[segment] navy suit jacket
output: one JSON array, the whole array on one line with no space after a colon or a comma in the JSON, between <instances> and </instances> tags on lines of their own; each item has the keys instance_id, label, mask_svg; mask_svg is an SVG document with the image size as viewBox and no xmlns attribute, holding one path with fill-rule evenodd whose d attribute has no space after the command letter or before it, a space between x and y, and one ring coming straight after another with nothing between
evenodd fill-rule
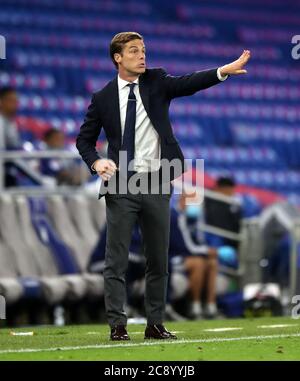
<instances>
[{"instance_id":1,"label":"navy suit jacket","mask_svg":"<svg viewBox=\"0 0 300 381\"><path fill-rule=\"evenodd\" d=\"M217 76L217 69L212 69L175 77L167 74L165 70L161 68L154 68L152 69L146 69L144 73L139 76L139 90L144 107L151 122L160 137L161 147L161 159L167 159L170 161L174 159L179 159L182 163L182 169L181 173L170 173L170 180L180 175L184 170L184 156L173 133L169 117L169 108L171 100L178 97L188 96L193 94L200 90L208 88L220 82ZM102 127L104 129L108 143L108 158L114 161L118 167L119 163L119 152L121 148L122 134L120 116L118 88L117 76L102 89L94 93L90 104L76 141L76 147L93 175L97 173L91 170L92 165L99 157L96 148L96 143Z\"/></svg>"}]
</instances>

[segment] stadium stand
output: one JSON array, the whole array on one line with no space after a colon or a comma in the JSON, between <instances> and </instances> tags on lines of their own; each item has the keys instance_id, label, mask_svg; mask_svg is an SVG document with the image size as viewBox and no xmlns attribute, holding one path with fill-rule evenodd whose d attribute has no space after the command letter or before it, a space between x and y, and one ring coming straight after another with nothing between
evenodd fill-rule
<instances>
[{"instance_id":1,"label":"stadium stand","mask_svg":"<svg viewBox=\"0 0 300 381\"><path fill-rule=\"evenodd\" d=\"M247 76L231 78L222 86L217 86L187 98L180 98L173 102L170 112L175 134L187 158L204 158L206 174L214 179L222 175L233 176L238 184L245 186L258 205L262 198L256 188L275 192L296 206L300 206L300 155L298 147L300 138L300 90L298 85L300 78L299 65L286 48L299 22L300 3L292 1L225 0L213 1L176 0L171 3L146 0L142 2L113 0L96 1L62 0L47 1L29 0L1 0L0 34L5 36L8 49L7 59L0 61L0 87L11 86L18 90L20 105L17 120L24 147L30 143L34 149L39 149L43 133L50 128L62 130L72 150L92 92L106 84L116 73L108 55L108 48L111 37L119 31L136 30L144 36L147 49L149 67L163 66L170 74L179 75L196 70L223 65L238 56L244 48L251 50L252 57ZM89 259L105 221L103 203L84 194L77 195L40 197L11 196L3 194L0 199L0 291L12 305L24 297L38 298L42 295L49 305L56 305L68 300L78 301L86 296L96 297L103 295L103 279L101 275L86 273ZM246 14L243 10L244 5L250 9ZM128 16L125 21L122 15L125 11ZM257 215L261 208L255 208ZM100 143L105 139L101 134Z\"/></svg>"},{"instance_id":2,"label":"stadium stand","mask_svg":"<svg viewBox=\"0 0 300 381\"><path fill-rule=\"evenodd\" d=\"M0 85L13 85L20 91L20 115L42 120L52 126L61 128L70 139L74 139L89 101L90 93L105 84L115 73L107 54L108 44L112 35L119 30L135 29L144 35L149 55L148 66L163 66L174 75L221 64L240 53L241 47L247 45L252 52L251 70L247 78L231 78L226 85L204 91L191 98L177 100L170 109L178 137L188 148L186 153L199 155L205 159L208 173L212 170L230 170L234 176L237 167L230 168L230 162L239 164L242 171L236 174L242 182L251 185L262 184L247 174L253 169L265 167L270 171L263 176L272 180L263 182L262 186L282 193L294 201L300 185L297 179L300 161L297 145L300 114L298 105L300 93L296 84L300 76L300 71L294 62L287 57L284 44L286 36L290 35L299 5L291 2L288 9L278 2L272 12L272 17L275 21L280 17L281 23L275 29L270 22L269 12L270 4L255 3L247 14L247 24L240 23L245 14L239 0L222 1L216 5L205 1L198 5L195 1L176 2L170 15L175 16L171 22L156 1L141 3L130 1L126 7L128 20L122 20L121 15L125 5L119 1L87 2L84 6L75 1L65 1L48 3L17 0L12 1L2 1L0 27L7 40L10 51L8 59L2 62ZM292 179L292 186L277 176L278 166L295 172L289 174ZM221 147L225 149L224 162L216 162L212 151ZM243 152L238 149L252 148L252 152Z\"/></svg>"}]
</instances>

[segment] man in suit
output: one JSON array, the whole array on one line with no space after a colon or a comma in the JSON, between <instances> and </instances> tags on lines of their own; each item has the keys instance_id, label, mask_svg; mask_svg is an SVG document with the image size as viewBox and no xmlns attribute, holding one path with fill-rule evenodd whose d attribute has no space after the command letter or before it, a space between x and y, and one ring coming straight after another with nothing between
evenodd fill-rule
<instances>
[{"instance_id":1,"label":"man in suit","mask_svg":"<svg viewBox=\"0 0 300 381\"><path fill-rule=\"evenodd\" d=\"M178 77L170 76L162 68L146 69L146 52L143 37L135 32L122 32L113 37L110 46L110 56L118 72L117 76L102 89L94 94L77 138L77 147L83 159L94 174L98 174L103 180L101 186L99 198L105 194L107 213L107 236L104 277L105 281L105 304L108 321L111 328L110 340L128 340L124 307L126 297L125 290L125 277L128 260L128 252L133 226L138 220L143 236L143 248L146 259L146 278L145 307L147 318L147 326L145 332L145 339L176 339L175 335L166 330L163 324L168 276L168 257L170 214L169 202L172 190L165 192L162 185L179 176L184 170L184 157L172 130L168 112L171 100L178 97L191 95L198 91L217 84L226 79L228 75L247 73L243 68L250 57L250 52L246 51L235 61L222 67ZM99 158L95 146L102 127L105 131L108 142L108 159ZM148 192L134 192L130 189L119 191L123 184L129 184L135 176L141 183L148 179ZM162 163L174 161L178 164L175 169L170 165L167 181L163 177ZM118 158L122 153L126 154L128 163L134 163L130 167ZM116 184L116 189L109 188L109 183ZM157 193L157 182L160 186Z\"/></svg>"}]
</instances>

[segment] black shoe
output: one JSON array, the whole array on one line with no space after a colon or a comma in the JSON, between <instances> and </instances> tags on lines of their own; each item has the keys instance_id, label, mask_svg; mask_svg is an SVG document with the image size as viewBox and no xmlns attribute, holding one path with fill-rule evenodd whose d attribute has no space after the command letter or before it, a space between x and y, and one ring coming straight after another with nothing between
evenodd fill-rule
<instances>
[{"instance_id":1,"label":"black shoe","mask_svg":"<svg viewBox=\"0 0 300 381\"><path fill-rule=\"evenodd\" d=\"M177 337L173 334L171 332L167 331L163 325L159 324L155 325L149 325L146 327L144 339L157 339L161 340L172 339L177 339Z\"/></svg>"},{"instance_id":2,"label":"black shoe","mask_svg":"<svg viewBox=\"0 0 300 381\"><path fill-rule=\"evenodd\" d=\"M130 338L127 333L126 329L124 325L116 325L118 326L111 327L111 331L110 338L112 341L123 341L130 340Z\"/></svg>"}]
</instances>

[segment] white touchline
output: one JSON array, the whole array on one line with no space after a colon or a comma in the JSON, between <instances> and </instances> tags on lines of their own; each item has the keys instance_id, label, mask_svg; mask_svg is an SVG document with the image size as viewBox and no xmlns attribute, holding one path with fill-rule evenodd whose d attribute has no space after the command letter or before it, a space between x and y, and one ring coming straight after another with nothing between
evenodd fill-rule
<instances>
[{"instance_id":1,"label":"white touchline","mask_svg":"<svg viewBox=\"0 0 300 381\"><path fill-rule=\"evenodd\" d=\"M244 328L242 327L226 327L222 328L209 329L205 329L202 331L209 332L223 332L228 331L241 330Z\"/></svg>"},{"instance_id":2,"label":"white touchline","mask_svg":"<svg viewBox=\"0 0 300 381\"><path fill-rule=\"evenodd\" d=\"M97 349L107 349L119 347L119 348L132 347L154 346L169 345L183 344L194 343L208 343L229 342L247 340L264 340L278 338L296 337L300 337L300 333L295 334L285 334L271 335L251 336L224 338L198 339L188 339L169 341L163 341L157 340L149 342L137 343L126 343L114 344L92 345L81 346L63 347L39 348L32 348L14 349L0 350L0 354L17 353L51 352L56 351L69 351L74 350Z\"/></svg>"},{"instance_id":3,"label":"white touchline","mask_svg":"<svg viewBox=\"0 0 300 381\"><path fill-rule=\"evenodd\" d=\"M291 327L298 326L298 324L278 324L276 325L265 325L257 326L257 328L266 328L264 329L271 328L282 328Z\"/></svg>"}]
</instances>

